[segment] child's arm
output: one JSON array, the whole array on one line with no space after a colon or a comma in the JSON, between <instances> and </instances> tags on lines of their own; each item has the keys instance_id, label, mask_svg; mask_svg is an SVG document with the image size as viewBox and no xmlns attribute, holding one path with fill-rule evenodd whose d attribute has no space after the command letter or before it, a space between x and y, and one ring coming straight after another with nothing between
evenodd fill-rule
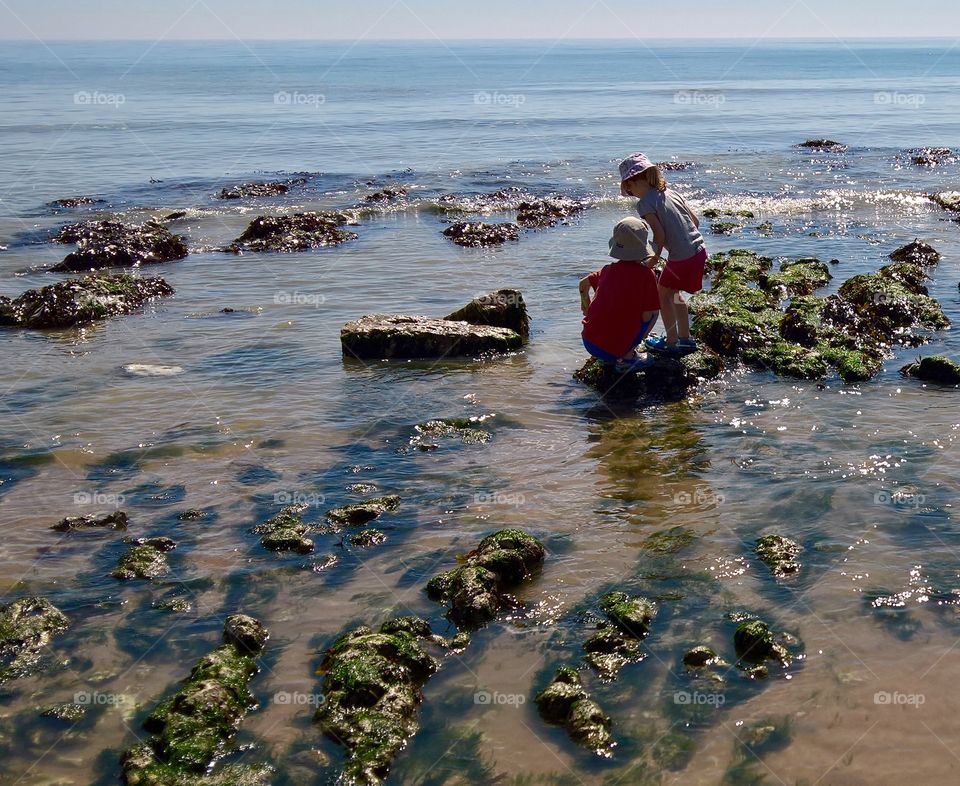
<instances>
[{"instance_id":1,"label":"child's arm","mask_svg":"<svg viewBox=\"0 0 960 786\"><path fill-rule=\"evenodd\" d=\"M642 216L645 221L651 226L654 234L654 245L656 249L656 256L644 264L653 269L660 261L662 252L665 245L666 238L663 226L659 219L655 213L650 213Z\"/></svg>"},{"instance_id":2,"label":"child's arm","mask_svg":"<svg viewBox=\"0 0 960 786\"><path fill-rule=\"evenodd\" d=\"M582 314L586 315L590 304L590 297L589 293L591 288L590 276L588 276L579 281L579 288Z\"/></svg>"}]
</instances>

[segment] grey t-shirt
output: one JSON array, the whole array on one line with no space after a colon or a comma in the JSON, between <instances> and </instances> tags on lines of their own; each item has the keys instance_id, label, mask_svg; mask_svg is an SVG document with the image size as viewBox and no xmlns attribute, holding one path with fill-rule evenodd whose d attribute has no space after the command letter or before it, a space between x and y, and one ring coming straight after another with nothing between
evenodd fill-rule
<instances>
[{"instance_id":1,"label":"grey t-shirt","mask_svg":"<svg viewBox=\"0 0 960 786\"><path fill-rule=\"evenodd\" d=\"M669 254L669 258L676 261L685 260L697 255L705 244L702 235L690 217L685 200L680 194L668 188L664 193L654 189L648 192L637 204L637 210L641 217L651 214L655 214L663 226L666 238L665 247Z\"/></svg>"}]
</instances>

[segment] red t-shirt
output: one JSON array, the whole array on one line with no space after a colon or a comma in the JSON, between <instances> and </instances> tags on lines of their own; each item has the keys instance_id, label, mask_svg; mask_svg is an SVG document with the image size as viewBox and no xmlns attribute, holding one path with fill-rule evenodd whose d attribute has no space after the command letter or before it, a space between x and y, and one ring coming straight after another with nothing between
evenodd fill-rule
<instances>
[{"instance_id":1,"label":"red t-shirt","mask_svg":"<svg viewBox=\"0 0 960 786\"><path fill-rule=\"evenodd\" d=\"M582 337L602 350L618 357L623 356L636 345L636 340L643 324L643 313L661 310L656 278L653 271L640 262L619 261L607 265L588 276L589 284L596 291L583 322Z\"/></svg>"}]
</instances>

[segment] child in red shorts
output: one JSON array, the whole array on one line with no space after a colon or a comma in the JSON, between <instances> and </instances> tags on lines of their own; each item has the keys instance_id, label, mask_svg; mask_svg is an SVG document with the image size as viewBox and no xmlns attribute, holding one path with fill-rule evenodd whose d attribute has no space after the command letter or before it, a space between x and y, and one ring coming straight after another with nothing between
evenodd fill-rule
<instances>
[{"instance_id":1,"label":"child in red shorts","mask_svg":"<svg viewBox=\"0 0 960 786\"><path fill-rule=\"evenodd\" d=\"M655 275L652 270L657 254L651 243L651 230L645 222L631 216L618 223L609 242L610 254L616 261L580 280L581 307L584 314L582 338L588 353L606 363L616 364L617 370L624 373L643 369L651 362L649 358L636 353L635 348L643 343L659 316L660 299ZM595 291L592 300L590 290Z\"/></svg>"},{"instance_id":2,"label":"child in red shorts","mask_svg":"<svg viewBox=\"0 0 960 786\"><path fill-rule=\"evenodd\" d=\"M699 230L699 219L680 194L669 188L660 170L643 153L635 153L620 164L621 194L634 196L639 199L637 210L653 229L657 263L663 250L667 250L669 258L659 277L660 302L666 336L647 339L646 345L649 350L681 355L697 350L696 342L691 338L688 307L680 292L694 294L702 289L705 266L708 257L703 237Z\"/></svg>"}]
</instances>

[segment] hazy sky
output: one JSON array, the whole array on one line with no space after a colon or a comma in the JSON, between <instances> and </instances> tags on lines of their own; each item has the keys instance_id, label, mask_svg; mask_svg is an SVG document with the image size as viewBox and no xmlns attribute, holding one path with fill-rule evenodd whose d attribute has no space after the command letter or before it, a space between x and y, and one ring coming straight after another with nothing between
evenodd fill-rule
<instances>
[{"instance_id":1,"label":"hazy sky","mask_svg":"<svg viewBox=\"0 0 960 786\"><path fill-rule=\"evenodd\" d=\"M523 0L339 0L109 0L0 0L0 38L33 39L245 39L526 38L747 37L901 37L934 36L960 37L960 12L957 0L737 0L723 3L716 0Z\"/></svg>"}]
</instances>

